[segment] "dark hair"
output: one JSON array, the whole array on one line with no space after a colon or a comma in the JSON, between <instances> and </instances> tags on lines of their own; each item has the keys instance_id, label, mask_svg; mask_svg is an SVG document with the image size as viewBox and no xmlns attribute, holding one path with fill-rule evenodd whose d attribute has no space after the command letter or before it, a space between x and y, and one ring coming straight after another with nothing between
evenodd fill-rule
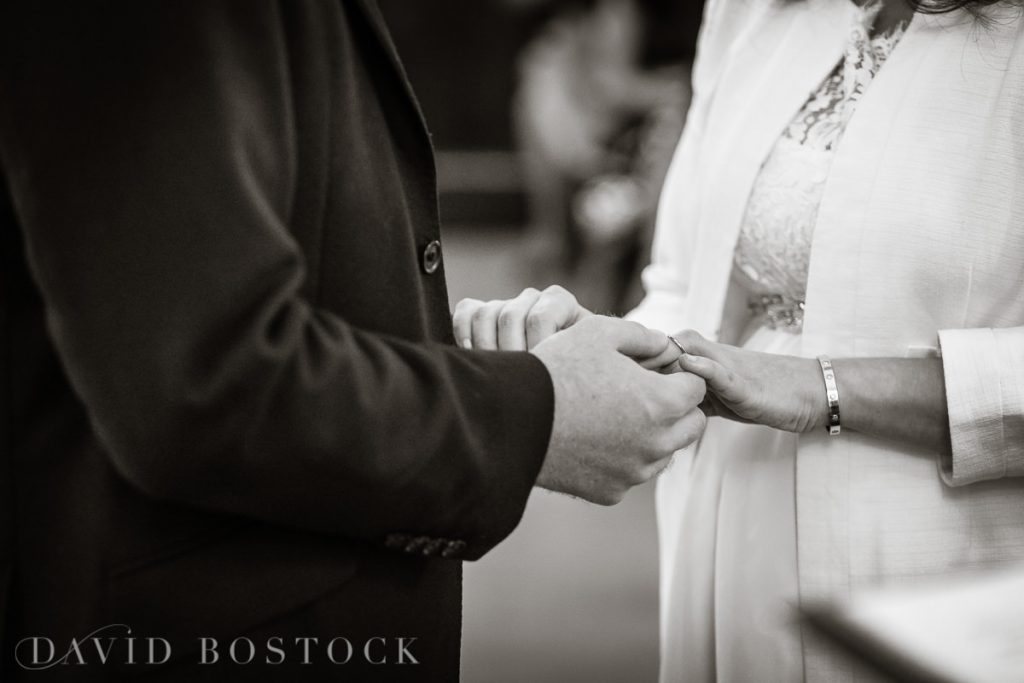
<instances>
[{"instance_id":1,"label":"dark hair","mask_svg":"<svg viewBox=\"0 0 1024 683\"><path fill-rule=\"evenodd\" d=\"M928 14L941 14L963 9L977 16L982 14L983 7L995 4L1001 0L903 0L917 12Z\"/></svg>"},{"instance_id":2,"label":"dark hair","mask_svg":"<svg viewBox=\"0 0 1024 683\"><path fill-rule=\"evenodd\" d=\"M916 13L931 14L943 14L963 9L984 22L986 18L984 11L986 7L997 4L1003 0L901 0ZM1024 0L1009 0L1010 4L1024 7ZM786 2L797 2L801 0L782 0Z\"/></svg>"}]
</instances>

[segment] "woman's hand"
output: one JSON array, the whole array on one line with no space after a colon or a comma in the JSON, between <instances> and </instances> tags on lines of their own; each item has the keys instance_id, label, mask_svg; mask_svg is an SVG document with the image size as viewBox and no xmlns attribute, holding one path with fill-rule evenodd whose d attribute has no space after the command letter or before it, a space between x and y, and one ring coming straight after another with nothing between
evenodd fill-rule
<instances>
[{"instance_id":1,"label":"woman's hand","mask_svg":"<svg viewBox=\"0 0 1024 683\"><path fill-rule=\"evenodd\" d=\"M528 287L515 299L484 302L473 299L464 299L457 304L453 317L455 338L463 348L482 350L527 351L533 349L544 340L594 314L580 305L572 294L560 286L547 287L543 292ZM655 357L633 358L646 369L672 372L679 357L679 350L666 339L664 351Z\"/></svg>"},{"instance_id":2,"label":"woman's hand","mask_svg":"<svg viewBox=\"0 0 1024 683\"><path fill-rule=\"evenodd\" d=\"M474 299L464 299L457 304L453 317L455 337L461 347L484 350L500 350L517 351L530 350L545 339L593 314L579 304L574 296L562 287L556 285L547 288L542 292L532 288L525 289L518 297L508 300L496 300L485 302Z\"/></svg>"},{"instance_id":3,"label":"woman's hand","mask_svg":"<svg viewBox=\"0 0 1024 683\"><path fill-rule=\"evenodd\" d=\"M743 422L751 422L791 432L807 432L824 426L827 419L827 409L824 384L818 362L814 359L755 352L710 341L693 331L684 331L675 336L685 351L678 362L682 369L702 377L707 383L708 395L702 407L709 416L715 415Z\"/></svg>"}]
</instances>

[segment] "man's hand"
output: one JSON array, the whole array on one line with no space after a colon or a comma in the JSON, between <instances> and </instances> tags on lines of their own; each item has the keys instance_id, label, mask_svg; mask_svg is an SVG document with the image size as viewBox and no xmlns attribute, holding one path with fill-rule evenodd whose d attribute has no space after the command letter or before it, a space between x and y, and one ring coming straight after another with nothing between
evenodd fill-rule
<instances>
[{"instance_id":1,"label":"man's hand","mask_svg":"<svg viewBox=\"0 0 1024 683\"><path fill-rule=\"evenodd\" d=\"M673 453L699 438L705 426L705 415L698 408L706 393L703 379L688 373L664 375L644 369L633 358L658 359L658 364L680 353L664 334L618 319L592 315L537 345L532 352L545 364L553 379L555 394L554 424L548 452L537 482L539 486L572 495L603 505L617 504L631 487L646 482L666 467Z\"/></svg>"}]
</instances>

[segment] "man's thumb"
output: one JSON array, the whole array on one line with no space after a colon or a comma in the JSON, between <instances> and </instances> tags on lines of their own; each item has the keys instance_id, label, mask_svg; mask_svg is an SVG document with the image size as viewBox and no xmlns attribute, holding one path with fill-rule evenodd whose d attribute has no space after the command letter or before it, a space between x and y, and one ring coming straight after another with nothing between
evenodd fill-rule
<instances>
[{"instance_id":1,"label":"man's thumb","mask_svg":"<svg viewBox=\"0 0 1024 683\"><path fill-rule=\"evenodd\" d=\"M636 359L644 359L658 356L664 352L670 343L665 333L649 329L635 322L613 319L609 318L607 323L609 330L609 337L615 349L621 353Z\"/></svg>"}]
</instances>

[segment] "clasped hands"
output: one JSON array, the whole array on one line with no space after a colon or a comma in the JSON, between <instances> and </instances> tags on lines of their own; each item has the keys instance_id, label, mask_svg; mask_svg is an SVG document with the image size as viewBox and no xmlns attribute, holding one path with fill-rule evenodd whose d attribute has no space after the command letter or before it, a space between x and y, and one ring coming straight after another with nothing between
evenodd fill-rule
<instances>
[{"instance_id":1,"label":"clasped hands","mask_svg":"<svg viewBox=\"0 0 1024 683\"><path fill-rule=\"evenodd\" d=\"M664 334L631 322L594 314L580 305L572 294L557 285L543 290L527 289L514 299L485 302L466 298L454 309L455 340L466 349L529 351L543 361L552 377L555 394L555 416L548 453L537 481L540 486L610 506L620 501L629 489L656 476L667 465L672 455L701 437L708 415L761 424L788 431L804 432L824 424L821 378L814 359L760 353L710 341L691 330L674 335L684 353Z\"/></svg>"}]
</instances>

